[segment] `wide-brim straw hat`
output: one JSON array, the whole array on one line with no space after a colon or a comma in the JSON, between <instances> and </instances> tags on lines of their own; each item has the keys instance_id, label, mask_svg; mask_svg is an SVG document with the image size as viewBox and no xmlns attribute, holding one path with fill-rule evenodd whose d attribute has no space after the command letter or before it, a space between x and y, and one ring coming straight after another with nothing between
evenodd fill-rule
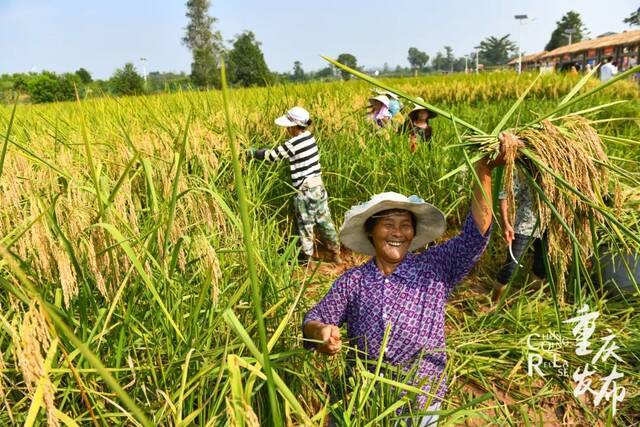
<instances>
[{"instance_id":1,"label":"wide-brim straw hat","mask_svg":"<svg viewBox=\"0 0 640 427\"><path fill-rule=\"evenodd\" d=\"M394 192L386 192L374 195L369 201L352 207L345 215L345 219L339 233L340 240L346 247L353 251L368 255L375 255L375 248L365 230L365 223L372 216L379 212L394 209L402 209L410 212L415 216L416 222L415 234L408 251L412 251L422 248L442 235L446 228L445 215L437 208L415 195L407 196Z\"/></svg>"},{"instance_id":2,"label":"wide-brim straw hat","mask_svg":"<svg viewBox=\"0 0 640 427\"><path fill-rule=\"evenodd\" d=\"M430 109L427 108L417 104L414 104L414 108L411 110L409 114L411 114L417 111L424 110L426 110L429 114L429 118L435 118L438 114ZM420 97L415 98L420 101L424 101L424 99Z\"/></svg>"},{"instance_id":3,"label":"wide-brim straw hat","mask_svg":"<svg viewBox=\"0 0 640 427\"><path fill-rule=\"evenodd\" d=\"M390 101L388 97L384 95L378 95L378 96L370 98L369 97L369 102L371 105L373 100L378 101L388 108L390 103Z\"/></svg>"}]
</instances>

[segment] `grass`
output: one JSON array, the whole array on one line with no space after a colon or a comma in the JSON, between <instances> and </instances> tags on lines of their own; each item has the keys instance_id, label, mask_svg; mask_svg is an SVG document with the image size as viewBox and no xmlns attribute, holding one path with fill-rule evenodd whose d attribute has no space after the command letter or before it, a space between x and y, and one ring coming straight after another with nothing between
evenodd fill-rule
<instances>
[{"instance_id":1,"label":"grass","mask_svg":"<svg viewBox=\"0 0 640 427\"><path fill-rule=\"evenodd\" d=\"M283 424L315 424L332 413L352 425L392 425L397 408L408 406L398 384L383 383L365 372L349 380L343 356L328 360L302 349L300 325L304 312L321 297L339 271L298 267L289 198L293 195L285 165L246 162L241 153L246 147L273 145L285 138L271 121L294 103L307 107L314 118L331 209L338 226L348 207L382 190L420 195L446 212L451 236L466 215L473 176L462 171L466 152L473 160L473 147L462 147L451 124L444 116L433 120L434 140L411 155L407 141L390 131L370 129L360 117L371 87L356 81L342 83L295 85L229 91L226 105L221 92L191 92L135 98L99 99L47 106L0 107L0 125L4 140L1 186L0 234L2 265L0 300L0 424L43 422L52 414L64 425L248 425L278 423L278 412ZM505 256L500 234L495 232L490 247L473 274L459 287L447 308L448 393L441 414L443 424L535 425L550 419L589 425L608 422L611 406L607 401L598 407L573 397L571 381L552 373L544 383L526 375L526 338L529 333L560 329L569 337L571 332L559 321L571 317L580 301L600 310L597 338L609 327L617 333L627 394L611 424L628 425L638 421L638 331L637 299L611 301L592 287L589 266L573 263L567 276L566 305L559 305L550 282L537 289L525 272L516 276L499 309L491 309L486 291ZM566 76L535 76L500 73L476 76L452 76L384 80L387 84L424 99L485 132L535 122L546 112L553 111L580 80ZM627 100L585 113L605 142L611 173L622 175L623 197L621 210L607 213L629 230L637 230L637 200L632 193L640 176L638 89L624 81L582 100L578 98L598 84L587 79L564 114ZM35 303L52 340L39 346L37 361L52 384L53 409L42 405L19 363L27 315ZM633 239L614 228L594 227L594 241L633 246ZM575 369L583 363L569 346L558 351ZM529 93L504 121L514 104L529 86Z\"/></svg>"}]
</instances>

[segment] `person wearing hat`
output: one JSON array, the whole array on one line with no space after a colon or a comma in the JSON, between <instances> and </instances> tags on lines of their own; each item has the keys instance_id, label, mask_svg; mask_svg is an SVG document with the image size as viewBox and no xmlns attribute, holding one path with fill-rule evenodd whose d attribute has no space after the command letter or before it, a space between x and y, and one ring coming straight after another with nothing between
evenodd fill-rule
<instances>
[{"instance_id":1,"label":"person wearing hat","mask_svg":"<svg viewBox=\"0 0 640 427\"><path fill-rule=\"evenodd\" d=\"M367 118L372 121L376 123L378 126L383 127L391 120L392 116L389 110L390 103L389 98L385 95L379 95L369 99L369 105L370 109L367 114Z\"/></svg>"},{"instance_id":2,"label":"person wearing hat","mask_svg":"<svg viewBox=\"0 0 640 427\"><path fill-rule=\"evenodd\" d=\"M517 138L510 134L500 134L501 153L494 161L481 160L475 165L480 184L474 186L470 212L459 235L416 254L411 252L423 248L443 234L446 227L445 217L439 209L416 196L407 197L391 192L374 195L368 202L353 207L346 213L340 236L342 243L353 251L373 256L369 261L346 272L337 279L322 300L306 313L303 323L304 346L332 356L340 351L342 343L340 327L345 324L350 344L367 355L368 360L378 360L386 327L391 327L382 362L407 372L415 372L412 382L428 393L417 397L414 409L423 409L430 395L433 399L430 409L437 408L446 391L446 381L443 377L446 363L445 340L445 303L452 290L471 270L487 247L492 227L491 171L495 166L504 164L504 144L518 144Z\"/></svg>"},{"instance_id":3,"label":"person wearing hat","mask_svg":"<svg viewBox=\"0 0 640 427\"><path fill-rule=\"evenodd\" d=\"M418 141L428 143L432 136L432 128L429 124L429 119L437 116L438 114L418 104L414 104L414 107L409 114L407 119L400 130L402 134L408 135L410 144L410 148L412 152L416 152L418 145ZM423 101L419 96L418 100Z\"/></svg>"},{"instance_id":4,"label":"person wearing hat","mask_svg":"<svg viewBox=\"0 0 640 427\"><path fill-rule=\"evenodd\" d=\"M382 90L378 88L374 88L373 90L376 94L381 95L387 96L389 100L389 104L388 109L390 114L393 119L397 114L399 114L402 107L399 97L395 93L388 91Z\"/></svg>"},{"instance_id":5,"label":"person wearing hat","mask_svg":"<svg viewBox=\"0 0 640 427\"><path fill-rule=\"evenodd\" d=\"M279 146L273 149L250 149L249 156L259 160L277 161L285 158L289 161L292 183L298 192L294 199L298 228L302 250L301 259L305 261L313 256L314 250L314 230L317 226L327 247L332 252L332 261L341 264L340 245L328 205L328 196L321 177L321 169L319 151L315 138L308 129L312 122L308 111L301 107L295 106L284 115L275 119L275 124L285 128L291 138Z\"/></svg>"}]
</instances>

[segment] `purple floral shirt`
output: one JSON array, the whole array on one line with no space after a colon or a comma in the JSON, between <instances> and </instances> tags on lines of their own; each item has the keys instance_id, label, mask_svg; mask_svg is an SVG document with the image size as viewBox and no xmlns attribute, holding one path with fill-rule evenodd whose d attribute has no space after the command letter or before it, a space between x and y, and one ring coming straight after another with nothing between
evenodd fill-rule
<instances>
[{"instance_id":1,"label":"purple floral shirt","mask_svg":"<svg viewBox=\"0 0 640 427\"><path fill-rule=\"evenodd\" d=\"M387 323L392 323L383 362L410 369L417 363L414 385L422 382L422 390L429 391L431 382L441 385L437 391L438 398L442 398L447 390L446 381L443 377L446 361L444 329L445 323L445 303L454 286L468 274L486 248L491 232L491 227L483 237L476 227L472 216L468 214L461 233L441 244L432 246L418 255L409 253L390 275L384 276L377 266L373 258L363 265L349 270L338 278L324 298L305 315L304 323L314 320L339 326L346 323L348 332L349 344L367 353L370 359L377 360ZM427 399L424 394L417 398L419 406L423 406Z\"/></svg>"}]
</instances>

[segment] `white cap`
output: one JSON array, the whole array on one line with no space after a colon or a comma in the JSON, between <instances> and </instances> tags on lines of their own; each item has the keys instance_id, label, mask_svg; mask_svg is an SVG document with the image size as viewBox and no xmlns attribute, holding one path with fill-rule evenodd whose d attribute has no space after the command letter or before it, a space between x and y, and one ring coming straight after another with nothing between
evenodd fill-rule
<instances>
[{"instance_id":1,"label":"white cap","mask_svg":"<svg viewBox=\"0 0 640 427\"><path fill-rule=\"evenodd\" d=\"M303 108L296 106L287 111L284 115L279 117L275 120L275 124L279 126L286 127L298 126L307 127L310 117L309 112Z\"/></svg>"}]
</instances>

